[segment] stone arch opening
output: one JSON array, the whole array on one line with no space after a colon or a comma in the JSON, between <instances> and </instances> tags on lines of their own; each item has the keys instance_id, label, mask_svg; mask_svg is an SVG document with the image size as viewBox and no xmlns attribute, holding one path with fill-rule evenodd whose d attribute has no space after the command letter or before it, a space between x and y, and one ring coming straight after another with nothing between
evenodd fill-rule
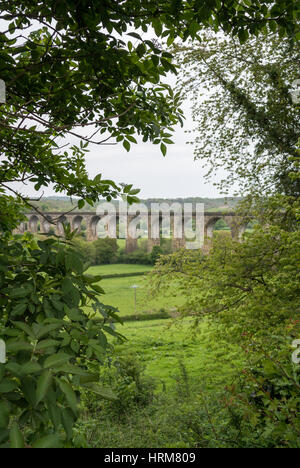
<instances>
[{"instance_id":1,"label":"stone arch opening","mask_svg":"<svg viewBox=\"0 0 300 468\"><path fill-rule=\"evenodd\" d=\"M29 218L28 223L28 227L30 232L33 233L37 233L41 231L41 224L39 219L38 216L34 215L33 215Z\"/></svg>"},{"instance_id":2,"label":"stone arch opening","mask_svg":"<svg viewBox=\"0 0 300 468\"><path fill-rule=\"evenodd\" d=\"M98 216L93 216L90 220L88 224L87 231L87 240L91 241L96 240L97 240L98 236L97 228L100 220L100 217Z\"/></svg>"},{"instance_id":3,"label":"stone arch opening","mask_svg":"<svg viewBox=\"0 0 300 468\"><path fill-rule=\"evenodd\" d=\"M54 234L55 232L55 227L53 223L52 218L49 216L47 216L42 222L42 227L43 233L48 234Z\"/></svg>"},{"instance_id":4,"label":"stone arch opening","mask_svg":"<svg viewBox=\"0 0 300 468\"><path fill-rule=\"evenodd\" d=\"M216 225L223 218L220 217L211 217L206 223L204 229L204 233L205 237L210 238L212 239L215 228Z\"/></svg>"},{"instance_id":5,"label":"stone arch opening","mask_svg":"<svg viewBox=\"0 0 300 468\"><path fill-rule=\"evenodd\" d=\"M238 236L241 241L245 235L246 236L252 233L255 227L258 223L258 221L254 219L252 220L248 220L241 225L239 227L239 231Z\"/></svg>"},{"instance_id":6,"label":"stone arch opening","mask_svg":"<svg viewBox=\"0 0 300 468\"><path fill-rule=\"evenodd\" d=\"M81 235L82 234L82 230L84 231L87 229L83 229L83 217L79 215L78 215L73 218L71 223L72 231L77 230L77 235Z\"/></svg>"}]
</instances>

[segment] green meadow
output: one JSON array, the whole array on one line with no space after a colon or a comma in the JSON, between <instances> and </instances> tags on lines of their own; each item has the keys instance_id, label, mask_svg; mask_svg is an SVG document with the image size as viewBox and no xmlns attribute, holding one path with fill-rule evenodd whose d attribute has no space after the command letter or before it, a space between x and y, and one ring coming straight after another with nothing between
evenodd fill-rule
<instances>
[{"instance_id":1,"label":"green meadow","mask_svg":"<svg viewBox=\"0 0 300 468\"><path fill-rule=\"evenodd\" d=\"M101 299L104 304L111 305L119 309L121 317L136 314L154 313L164 309L168 312L173 312L177 305L180 305L180 299L176 297L158 297L153 299L147 295L146 290L147 272L151 271L152 266L140 265L113 264L111 265L104 265L91 267L88 272L95 275L125 274L137 272L139 276L122 277L102 279L99 283L105 292ZM136 289L136 311L135 308L135 295L133 286L138 286ZM139 275L143 271L145 275Z\"/></svg>"},{"instance_id":2,"label":"green meadow","mask_svg":"<svg viewBox=\"0 0 300 468\"><path fill-rule=\"evenodd\" d=\"M109 364L101 370L100 379L104 386L109 386L116 394L119 400L110 402L87 395L84 405L85 410L75 431L74 444L79 447L110 448L140 448L185 448L219 446L214 431L215 425L222 436L228 422L228 415L221 404L225 387L231 385L235 377L241 373L243 363L238 349L219 340L212 340L211 331L212 325L204 321L195 329L192 318L186 318L181 320L173 318L142 321L131 321L116 325L116 330L126 338L123 343L111 338L114 348L112 359L115 365ZM141 286L138 294L143 297L143 277L134 277L103 280L101 284L107 291L107 295L103 296L103 301L119 307L121 316L132 310L133 292L129 289L132 280ZM157 298L156 307L161 307L164 300ZM112 271L109 266L103 272Z\"/></svg>"},{"instance_id":3,"label":"green meadow","mask_svg":"<svg viewBox=\"0 0 300 468\"><path fill-rule=\"evenodd\" d=\"M152 320L140 322L127 322L123 325L118 325L117 330L128 339L122 344L116 346L116 352L124 354L133 353L142 360L145 366L145 373L155 379L159 387L165 387L171 390L175 382L174 377L178 370L179 362L183 363L189 376L195 380L205 380L207 387L212 390L220 386L224 386L233 374L240 369L240 357L232 347L229 351L224 342L211 343L211 338L208 332L208 324L204 322L195 330L191 319L178 320L171 319L169 320Z\"/></svg>"},{"instance_id":4,"label":"green meadow","mask_svg":"<svg viewBox=\"0 0 300 468\"><path fill-rule=\"evenodd\" d=\"M137 284L137 314L149 314L149 320L139 321L125 321L123 325L117 324L116 329L126 339L122 342L111 337L110 341L114 346L112 360L116 365L107 364L100 372L100 378L104 386L110 386L116 393L118 400L111 402L96 398L92 399L89 394L85 403L85 412L75 432L74 444L81 448L87 440L87 447L175 447L179 448L216 445L212 432L210 418L204 409L207 404L215 414L214 425L227 420L219 406L219 401L226 385L230 385L234 377L240 374L243 364L238 349L219 340L212 340L211 330L214 326L203 320L196 328L192 318L151 319L151 314L164 308L169 311L180 305L180 298L158 297L154 299L147 297L145 287L147 280L147 274L152 268L141 265L117 265L113 264L90 268L89 273L104 275L136 273L146 272L144 276L121 277L104 279L99 283L105 291L101 301L119 308L121 317L134 314L134 292L131 286ZM203 394L209 400L203 405ZM200 427L205 428L203 434L198 432Z\"/></svg>"},{"instance_id":5,"label":"green meadow","mask_svg":"<svg viewBox=\"0 0 300 468\"><path fill-rule=\"evenodd\" d=\"M138 286L136 291L137 299L136 314L149 314L149 320L143 321L132 321L126 322L122 325L117 324L117 330L127 338L123 344L116 344L116 352L123 354L133 353L145 363L146 373L155 379L159 385L171 386L174 382L173 375L179 361L183 362L191 376L196 378L204 376L210 380L209 384L214 386L218 383L223 383L232 372L237 369L239 360L234 359L233 354L226 352L226 359L224 359L224 343L212 344L210 341L209 328L208 324L204 322L195 330L192 319L188 318L180 320L176 319L151 319L151 313L157 312L163 308L171 313L183 300L179 297L158 297L151 299L146 292L147 273L153 268L141 265L112 264L92 267L88 270L91 274L100 275L138 273L145 272L144 276L121 277L104 279L99 282L105 293L102 297L102 302L118 308L120 316L134 315L135 311L133 284ZM222 375L218 370L220 365L219 359L222 355Z\"/></svg>"}]
</instances>

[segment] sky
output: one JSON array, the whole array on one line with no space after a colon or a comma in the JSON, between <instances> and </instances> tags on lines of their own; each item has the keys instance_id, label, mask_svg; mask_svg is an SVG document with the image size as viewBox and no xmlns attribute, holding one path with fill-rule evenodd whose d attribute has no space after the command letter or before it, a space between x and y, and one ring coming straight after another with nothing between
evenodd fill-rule
<instances>
[{"instance_id":1,"label":"sky","mask_svg":"<svg viewBox=\"0 0 300 468\"><path fill-rule=\"evenodd\" d=\"M111 179L132 184L136 187L141 189L140 198L160 197L165 198L190 197L216 197L221 196L211 183L206 183L204 176L205 172L200 161L194 161L193 146L186 144L187 139L190 139L190 135L185 134L185 129L189 129L193 124L190 113L190 102L185 102L184 109L187 119L183 129L178 125L173 137L174 145L169 145L166 157L161 154L159 146L148 143L139 142L137 146L133 144L131 150L128 154L121 144L114 146L96 148L86 159L89 173L93 175L103 171L104 176Z\"/></svg>"},{"instance_id":2,"label":"sky","mask_svg":"<svg viewBox=\"0 0 300 468\"><path fill-rule=\"evenodd\" d=\"M216 198L222 196L213 184L217 178L207 182L204 177L206 169L202 167L202 161L194 161L193 146L185 143L191 139L191 135L184 132L194 126L191 115L191 102L187 99L182 106L186 118L183 129L179 124L176 128L173 138L174 144L168 146L167 156L163 156L158 145L154 145L150 143L144 143L140 140L137 145L132 145L129 154L123 147L122 142L112 146L104 146L90 145L90 151L86 157L86 164L89 175L93 177L99 173L103 174L103 179L111 179L119 183L133 184L135 188L141 189L139 197L143 199L150 198L172 198L201 197ZM30 185L24 186L16 183L12 186L26 195L37 197L37 194ZM44 190L44 196L57 195L50 187ZM220 170L219 177L224 177L224 172Z\"/></svg>"}]
</instances>

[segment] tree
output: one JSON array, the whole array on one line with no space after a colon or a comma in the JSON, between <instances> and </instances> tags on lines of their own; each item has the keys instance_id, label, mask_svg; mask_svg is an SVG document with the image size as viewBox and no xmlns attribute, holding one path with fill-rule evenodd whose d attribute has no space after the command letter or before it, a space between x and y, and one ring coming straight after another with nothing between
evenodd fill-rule
<instances>
[{"instance_id":1,"label":"tree","mask_svg":"<svg viewBox=\"0 0 300 468\"><path fill-rule=\"evenodd\" d=\"M176 48L178 61L182 65L180 75L180 88L183 93L191 92L193 104L193 118L196 123L195 158L202 160L209 169L209 175L221 167L228 171L228 179L221 181L220 186L228 189L237 182L245 193L250 190L268 193L276 192L298 196L300 192L299 182L289 176L298 171L297 162L298 158L297 145L299 134L299 109L292 100L292 83L299 77L299 43L292 46L287 38L280 38L276 33L249 39L244 45L233 38L207 32L202 39L202 43Z\"/></svg>"},{"instance_id":2,"label":"tree","mask_svg":"<svg viewBox=\"0 0 300 468\"><path fill-rule=\"evenodd\" d=\"M94 242L95 254L95 264L97 265L102 264L106 264L113 263L115 259L116 261L117 256L118 246L116 239L108 238L99 238Z\"/></svg>"},{"instance_id":3,"label":"tree","mask_svg":"<svg viewBox=\"0 0 300 468\"><path fill-rule=\"evenodd\" d=\"M143 39L136 30L146 32L153 26L157 38L165 38L169 46L175 38L195 38L204 24L238 36L242 40L272 24L293 41L296 35L295 4L290 0L232 2L227 0L221 3L217 0L161 1L112 0L56 1L21 0L0 2L0 18L3 29L0 35L0 77L6 82L7 100L0 108L0 204L1 254L0 275L1 289L0 302L1 336L8 345L8 363L0 365L0 442L2 446L20 447L25 446L48 447L70 442L74 423L78 415L77 401L79 385L84 385L101 396L115 398L93 382L95 376L88 373L88 359L96 359L100 364L107 345L105 333L116 334L107 322L111 316L118 321L114 309L100 303L97 296L103 292L96 279L84 274L85 266L72 245L72 235L66 227L67 246L50 239L36 243L30 238L11 237L11 231L21 218L23 195L16 199L6 196L7 189L16 192L9 184L13 182L34 182L36 191L53 183L56 191L79 197L78 207L82 208L85 202L92 204L102 197L109 200L124 192L130 202L135 202L138 191L129 185L119 185L98 175L91 181L85 167L85 154L91 141L99 146L121 141L127 151L135 140L135 133L161 147L161 152L165 154L174 125L182 121L180 95L161 82L167 72L176 72L171 55L154 40ZM104 316L104 323L97 324L85 313L87 305Z\"/></svg>"},{"instance_id":4,"label":"tree","mask_svg":"<svg viewBox=\"0 0 300 468\"><path fill-rule=\"evenodd\" d=\"M114 399L114 394L99 383L99 373L90 369L89 363L92 359L100 365L109 347L106 334L118 335L110 325L109 318L116 317L115 309L100 303L99 296L104 292L98 284L100 278L86 274L84 261L70 239L66 245L53 239L38 242L28 235L24 238L0 239L0 335L6 344L7 362L0 364L0 447L22 448L29 447L45 448L71 445L73 426L79 416L79 406L80 388L96 393L98 397ZM96 313L104 317L103 322L94 320Z\"/></svg>"},{"instance_id":5,"label":"tree","mask_svg":"<svg viewBox=\"0 0 300 468\"><path fill-rule=\"evenodd\" d=\"M195 326L204 319L211 324L211 340L224 340L241 346L241 355L245 356L245 368L228 391L225 406L233 418L233 425L240 421L246 421L250 426L245 433L242 423L238 423L239 436L253 446L300 447L299 390L299 366L294 364L291 359L294 340L299 337L299 228L299 110L290 93L292 83L298 76L298 46L277 35L249 39L243 46L231 38L209 32L200 45L175 47L181 68L181 91L192 91L194 102L193 113L198 125L195 143L195 156L209 165L208 178L221 167L228 171L227 180L222 180L219 187L227 192L232 183L238 183L248 196L238 208L246 223L249 217L257 221L251 232L246 234L240 244L227 236L216 236L208 256L199 251L180 251L172 255L160 258L151 274L150 289L152 295L159 291L174 295L174 284L180 297L186 301L180 308L183 316L189 315L195 317Z\"/></svg>"},{"instance_id":6,"label":"tree","mask_svg":"<svg viewBox=\"0 0 300 468\"><path fill-rule=\"evenodd\" d=\"M243 441L247 447L300 447L300 420L299 416L300 366L292 362L293 345L300 335L299 306L299 266L300 259L299 202L283 195L261 200L260 208L255 212L259 223L254 226L254 230L245 237L242 243L233 240L228 236L216 236L209 255L205 255L200 251L182 250L170 255L160 257L150 275L149 292L152 298L158 292L174 296L174 287L180 302L177 307L183 317L188 316L195 334L198 324L204 321L209 328L211 343L227 342L229 350L240 348L239 357L243 362L243 372L238 371L230 386L224 389L224 409L230 416L229 432L238 429L238 442ZM222 352L220 352L218 365L222 366Z\"/></svg>"},{"instance_id":7,"label":"tree","mask_svg":"<svg viewBox=\"0 0 300 468\"><path fill-rule=\"evenodd\" d=\"M83 206L84 200L91 202L97 201L100 194L108 199L116 197L122 189L112 181L103 180L100 175L90 181L85 168L84 157L88 143L107 144L112 141L122 142L127 151L135 141L134 132L142 135L144 140L159 144L164 155L174 125L182 120L182 114L178 107L180 99L169 86L160 84L161 79L168 71L175 72L170 53L161 48L155 40L143 39L135 30L147 32L152 26L157 37L166 39L169 46L175 38L196 37L203 25L237 35L243 40L269 26L294 39L297 28L295 3L291 0L262 1L247 1L237 4L231 1L174 0L170 2L125 0L118 2L111 0L100 2L88 0L82 2L49 0L46 4L36 0L17 2L0 2L0 17L4 29L0 37L0 74L7 87L7 105L1 105L0 122L0 153L2 157L0 180L2 193L9 188L8 182L32 180L37 190L53 182L56 192L64 191L67 195L80 197L79 206ZM80 138L80 146L63 147L71 138ZM136 192L128 189L129 201L134 201ZM85 127L85 136L80 130Z\"/></svg>"}]
</instances>

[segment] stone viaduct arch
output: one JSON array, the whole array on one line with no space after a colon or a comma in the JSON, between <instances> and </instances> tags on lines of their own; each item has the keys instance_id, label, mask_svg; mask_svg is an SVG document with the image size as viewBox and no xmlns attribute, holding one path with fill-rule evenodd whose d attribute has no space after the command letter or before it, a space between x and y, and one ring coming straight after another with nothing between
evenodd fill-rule
<instances>
[{"instance_id":1,"label":"stone viaduct arch","mask_svg":"<svg viewBox=\"0 0 300 468\"><path fill-rule=\"evenodd\" d=\"M98 238L97 228L98 224L105 215L99 215L93 212L77 212L64 214L57 212L51 212L47 213L25 213L27 221L21 223L18 229L14 230L16 234L27 232L46 234L53 232L60 237L64 236L63 224L70 224L73 231L77 229L79 233L82 231L83 224L85 224L86 234L86 241L91 242ZM249 221L238 216L234 213L210 212L204 212L204 239L208 240L213 237L213 229L218 220L223 219L230 229L232 238L240 241ZM126 249L128 253L134 251L137 247L137 239L131 238L128 229L128 223L139 215L116 212L117 233L119 228L119 223L125 221L127 226ZM153 229L153 224L151 221L150 214L148 214L148 230L147 234L148 238L148 252L152 251L153 246L160 245L160 238L159 231ZM174 224L178 218L171 212L170 217L172 243L174 251L185 246L185 240L182 236L176 237L174 233ZM157 214L160 223L164 213ZM192 217L196 216L193 212Z\"/></svg>"}]
</instances>

